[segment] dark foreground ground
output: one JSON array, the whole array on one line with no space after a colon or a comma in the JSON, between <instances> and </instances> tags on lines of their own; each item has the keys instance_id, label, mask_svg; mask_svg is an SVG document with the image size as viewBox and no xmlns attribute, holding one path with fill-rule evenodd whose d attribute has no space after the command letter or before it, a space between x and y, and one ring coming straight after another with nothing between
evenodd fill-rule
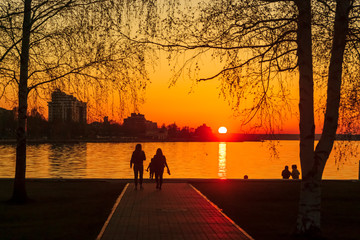
<instances>
[{"instance_id":1,"label":"dark foreground ground","mask_svg":"<svg viewBox=\"0 0 360 240\"><path fill-rule=\"evenodd\" d=\"M107 217L116 199L121 192L126 182L122 180L30 180L27 185L28 193L32 200L26 205L12 205L5 201L11 197L12 187L12 181L3 179L0 182L0 239L95 239ZM203 180L190 182L220 208L241 227L257 240L265 239L270 240L292 239L291 234L295 226L296 217L299 195L300 182L275 180L242 180L208 181ZM324 237L330 240L356 240L360 239L360 181L323 181L323 204L322 212Z\"/></svg>"},{"instance_id":2,"label":"dark foreground ground","mask_svg":"<svg viewBox=\"0 0 360 240\"><path fill-rule=\"evenodd\" d=\"M93 181L71 180L60 181L50 180L32 180L27 183L28 196L33 200L24 205L13 205L6 202L10 197L12 192L12 182L7 180L0 180L0 240L11 239L30 239L38 240L43 239L60 240L94 240L100 231L109 214L116 199L124 187L126 183L117 181Z\"/></svg>"},{"instance_id":3,"label":"dark foreground ground","mask_svg":"<svg viewBox=\"0 0 360 240\"><path fill-rule=\"evenodd\" d=\"M193 185L217 205L233 220L256 240L279 240L296 239L291 236L296 224L296 220L299 196L300 182L291 180L287 181L278 180L272 181L259 181L255 180L241 181L227 181L212 183L194 183ZM322 219L323 235L325 239L334 240L360 240L360 181L323 181L322 204Z\"/></svg>"}]
</instances>

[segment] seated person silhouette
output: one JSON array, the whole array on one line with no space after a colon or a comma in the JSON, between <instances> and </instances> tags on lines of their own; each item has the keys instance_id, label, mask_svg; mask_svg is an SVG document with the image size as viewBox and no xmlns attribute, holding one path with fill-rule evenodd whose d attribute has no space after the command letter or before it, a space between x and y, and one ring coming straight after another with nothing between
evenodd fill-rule
<instances>
[{"instance_id":1,"label":"seated person silhouette","mask_svg":"<svg viewBox=\"0 0 360 240\"><path fill-rule=\"evenodd\" d=\"M291 175L293 179L299 179L300 173L297 168L297 165L295 164L293 165L292 166L292 170Z\"/></svg>"},{"instance_id":2,"label":"seated person silhouette","mask_svg":"<svg viewBox=\"0 0 360 240\"><path fill-rule=\"evenodd\" d=\"M284 170L282 171L282 175L283 179L289 179L291 175L291 172L289 170L287 165L286 165Z\"/></svg>"}]
</instances>

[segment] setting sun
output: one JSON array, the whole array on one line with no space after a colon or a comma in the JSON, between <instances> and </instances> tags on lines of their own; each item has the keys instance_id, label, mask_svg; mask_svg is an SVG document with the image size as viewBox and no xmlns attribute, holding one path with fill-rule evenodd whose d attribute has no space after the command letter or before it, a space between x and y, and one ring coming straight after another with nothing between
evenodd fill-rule
<instances>
[{"instance_id":1,"label":"setting sun","mask_svg":"<svg viewBox=\"0 0 360 240\"><path fill-rule=\"evenodd\" d=\"M223 126L219 128L218 131L220 134L224 134L227 133L227 128Z\"/></svg>"}]
</instances>

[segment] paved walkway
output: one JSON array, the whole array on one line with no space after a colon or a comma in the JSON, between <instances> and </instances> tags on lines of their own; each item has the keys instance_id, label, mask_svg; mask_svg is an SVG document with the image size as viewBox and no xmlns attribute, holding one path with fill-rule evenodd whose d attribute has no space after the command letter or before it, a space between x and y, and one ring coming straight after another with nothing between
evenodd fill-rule
<instances>
[{"instance_id":1,"label":"paved walkway","mask_svg":"<svg viewBox=\"0 0 360 240\"><path fill-rule=\"evenodd\" d=\"M190 185L186 183L164 183L162 190L155 189L155 183L144 184L144 190L134 190L134 185L129 183L117 202L119 203L110 216L98 238L102 240L128 239L171 240L183 239L188 240L198 239L200 240L207 239L211 240L216 239L253 239L236 225Z\"/></svg>"}]
</instances>

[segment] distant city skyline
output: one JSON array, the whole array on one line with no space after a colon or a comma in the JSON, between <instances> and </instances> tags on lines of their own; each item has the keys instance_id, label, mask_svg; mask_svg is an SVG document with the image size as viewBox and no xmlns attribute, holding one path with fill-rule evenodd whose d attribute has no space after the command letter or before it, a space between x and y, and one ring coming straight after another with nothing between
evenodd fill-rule
<instances>
[{"instance_id":1,"label":"distant city skyline","mask_svg":"<svg viewBox=\"0 0 360 240\"><path fill-rule=\"evenodd\" d=\"M195 102L191 105L192 101L198 98L197 93L190 93L186 92L186 88L182 88L182 93L175 96L171 93L178 90L171 88L167 88L167 82L156 84L162 86L159 88L166 90L166 94L157 96L153 96L151 101L147 101L136 111L126 110L126 114L123 115L124 119L131 116L131 112L143 114L152 121L157 122L158 126L165 125L169 125L174 123L181 128L186 127L195 128L205 123L207 125L211 127L213 131L217 131L218 128L224 126L227 128L229 133L252 133L247 129L240 128L240 120L235 117L230 106L224 100L219 98L219 96L213 96L212 99L218 98L216 103L211 106L205 105L201 112L202 101L206 101L206 99L199 102ZM103 121L104 117L108 117L109 121L113 121L123 125L123 120L111 114L111 109L96 116L92 115L86 117L88 123ZM279 133L285 133L294 134L298 133L298 124L296 119L291 119L283 126L283 130ZM161 102L164 103L164 97L173 95L175 97L166 101L169 104L180 99L184 101L186 106L180 106L173 107L169 106L157 107ZM46 119L50 121L49 116L48 106L42 106L45 104L41 104L39 109ZM0 107L10 110L13 108L8 104L0 104ZM200 89L202 93L206 93L206 88L205 86ZM87 113L89 110L90 106L87 106ZM215 86L211 89L215 91ZM155 90L156 91L157 86L154 86ZM145 95L151 94L150 92ZM264 133L260 131L259 133Z\"/></svg>"}]
</instances>

